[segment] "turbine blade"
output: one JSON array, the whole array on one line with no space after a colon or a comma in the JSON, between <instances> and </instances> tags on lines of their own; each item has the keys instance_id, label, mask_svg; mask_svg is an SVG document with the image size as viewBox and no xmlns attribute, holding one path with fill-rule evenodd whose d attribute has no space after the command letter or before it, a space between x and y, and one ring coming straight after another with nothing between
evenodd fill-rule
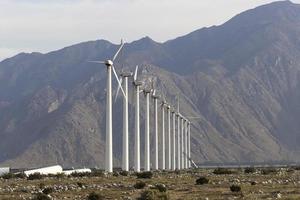
<instances>
[{"instance_id":1,"label":"turbine blade","mask_svg":"<svg viewBox=\"0 0 300 200\"><path fill-rule=\"evenodd\" d=\"M86 62L94 63L105 64L105 62L103 61L88 61Z\"/></svg>"},{"instance_id":2,"label":"turbine blade","mask_svg":"<svg viewBox=\"0 0 300 200\"><path fill-rule=\"evenodd\" d=\"M121 44L118 50L114 56L112 60L114 62L118 55L122 49L124 45L123 40L121 40Z\"/></svg>"},{"instance_id":3,"label":"turbine blade","mask_svg":"<svg viewBox=\"0 0 300 200\"><path fill-rule=\"evenodd\" d=\"M112 66L112 69L116 79L121 90L125 98L127 98L121 84L117 74L115 70L114 66Z\"/></svg>"},{"instance_id":4,"label":"turbine blade","mask_svg":"<svg viewBox=\"0 0 300 200\"><path fill-rule=\"evenodd\" d=\"M134 77L134 81L138 80L137 79L138 65L137 65L135 70Z\"/></svg>"},{"instance_id":5,"label":"turbine blade","mask_svg":"<svg viewBox=\"0 0 300 200\"><path fill-rule=\"evenodd\" d=\"M120 88L120 85L118 85L118 86L115 97L115 102L116 102ZM121 86L122 84L123 78L121 76L120 81Z\"/></svg>"}]
</instances>

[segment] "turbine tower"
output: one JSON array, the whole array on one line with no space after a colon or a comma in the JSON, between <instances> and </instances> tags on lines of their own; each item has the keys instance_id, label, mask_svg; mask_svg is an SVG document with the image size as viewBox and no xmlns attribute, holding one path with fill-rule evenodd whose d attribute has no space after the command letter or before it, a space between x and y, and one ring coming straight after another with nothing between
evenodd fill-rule
<instances>
[{"instance_id":1,"label":"turbine tower","mask_svg":"<svg viewBox=\"0 0 300 200\"><path fill-rule=\"evenodd\" d=\"M185 137L184 144L184 148L185 146L184 153L185 167L187 170L188 166L188 122L186 118L184 121L184 128L185 126L184 135L184 139Z\"/></svg>"},{"instance_id":2,"label":"turbine tower","mask_svg":"<svg viewBox=\"0 0 300 200\"><path fill-rule=\"evenodd\" d=\"M176 115L175 110L172 110L172 155L171 153L172 157L171 155L172 159L171 157L172 163L172 170L175 170L176 168L176 129L175 131L176 127Z\"/></svg>"},{"instance_id":3,"label":"turbine tower","mask_svg":"<svg viewBox=\"0 0 300 200\"><path fill-rule=\"evenodd\" d=\"M187 144L188 148L188 168L191 168L191 160L190 162L191 156L191 131L190 133L191 129L191 126L190 128L191 124L189 120L188 122L188 146Z\"/></svg>"},{"instance_id":4,"label":"turbine tower","mask_svg":"<svg viewBox=\"0 0 300 200\"><path fill-rule=\"evenodd\" d=\"M156 91L154 90L153 89L152 97L154 101L154 170L158 170L158 100L159 96L156 95Z\"/></svg>"},{"instance_id":5,"label":"turbine tower","mask_svg":"<svg viewBox=\"0 0 300 200\"><path fill-rule=\"evenodd\" d=\"M185 169L184 162L184 120L182 115L181 118L181 155L180 153L181 159L181 169Z\"/></svg>"},{"instance_id":6,"label":"turbine tower","mask_svg":"<svg viewBox=\"0 0 300 200\"><path fill-rule=\"evenodd\" d=\"M150 171L150 96L151 90L146 88L144 90L144 94L146 99L145 110L146 111L145 118L145 151L144 160L145 158L144 165L144 170L146 171Z\"/></svg>"},{"instance_id":7,"label":"turbine tower","mask_svg":"<svg viewBox=\"0 0 300 200\"><path fill-rule=\"evenodd\" d=\"M88 62L98 63L106 65L107 69L107 74L106 103L106 136L105 157L105 171L110 172L114 171L113 170L113 157L112 138L112 70L118 83L120 88L121 88L123 95L126 96L123 90L117 74L114 67L114 63L113 63L122 49L124 45L123 41L121 41L121 44L119 48L113 57L114 58L104 61L90 61Z\"/></svg>"},{"instance_id":8,"label":"turbine tower","mask_svg":"<svg viewBox=\"0 0 300 200\"><path fill-rule=\"evenodd\" d=\"M168 105L166 106L167 110L167 125L168 127L166 143L167 141L166 150L167 150L166 153L166 163L167 167L165 167L169 170L173 169L171 167L171 121L170 116L171 118L170 113L171 113L170 109L171 109L170 105Z\"/></svg>"},{"instance_id":9,"label":"turbine tower","mask_svg":"<svg viewBox=\"0 0 300 200\"><path fill-rule=\"evenodd\" d=\"M165 170L165 122L164 124L165 120L165 107L166 103L165 98L162 102L161 106L162 122L161 139L161 167L159 167L163 170Z\"/></svg>"},{"instance_id":10,"label":"turbine tower","mask_svg":"<svg viewBox=\"0 0 300 200\"><path fill-rule=\"evenodd\" d=\"M129 152L128 129L128 78L132 76L132 73L130 72L122 72L120 81L123 85L123 90L124 88L125 95L123 98L123 142L122 163L122 170L125 171L129 171ZM120 87L118 87L116 94L115 101L117 99Z\"/></svg>"},{"instance_id":11,"label":"turbine tower","mask_svg":"<svg viewBox=\"0 0 300 200\"><path fill-rule=\"evenodd\" d=\"M135 98L135 137L134 142L135 140L134 151L134 169L136 172L140 172L140 114L139 101L140 87L142 84L142 82L137 80L137 78L138 66L136 66L133 83L134 87Z\"/></svg>"},{"instance_id":12,"label":"turbine tower","mask_svg":"<svg viewBox=\"0 0 300 200\"><path fill-rule=\"evenodd\" d=\"M177 119L177 153L176 151L177 159L177 169L180 170L181 168L181 134L180 123L181 125L180 118L180 114L178 113L176 113Z\"/></svg>"}]
</instances>

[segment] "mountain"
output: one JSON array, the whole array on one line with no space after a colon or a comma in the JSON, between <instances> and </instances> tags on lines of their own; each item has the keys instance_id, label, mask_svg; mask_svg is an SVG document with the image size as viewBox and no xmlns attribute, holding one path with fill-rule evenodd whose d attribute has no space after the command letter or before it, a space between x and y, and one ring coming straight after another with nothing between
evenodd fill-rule
<instances>
[{"instance_id":1,"label":"mountain","mask_svg":"<svg viewBox=\"0 0 300 200\"><path fill-rule=\"evenodd\" d=\"M202 163L279 162L299 162L300 123L296 120L300 117L300 5L287 1L278 1L241 13L222 25L199 29L187 35L162 43L155 42L149 36L127 44L116 65L119 72L123 68L133 69L136 64L144 66L139 72L142 78L146 79L146 75L154 77L157 88L164 92L168 99L173 103L177 93L180 97L180 110L187 116L197 116L192 125L192 156L195 161ZM87 62L89 60L102 60L111 56L118 46L107 41L97 40L78 44L45 54L35 53L28 54L23 53L5 60L0 63L0 144L0 164L16 167L28 167L48 165L59 163L66 167L77 166L104 166L105 125L105 67ZM115 166L120 166L121 156L122 103L120 97L114 105L113 116L115 122L113 128L114 162ZM130 97L130 138L133 138L133 105ZM143 148L143 122L144 108L142 107L141 148ZM130 160L133 156L133 149L130 149ZM144 105L144 99L142 95L140 105ZM134 140L130 140L131 148Z\"/></svg>"}]
</instances>

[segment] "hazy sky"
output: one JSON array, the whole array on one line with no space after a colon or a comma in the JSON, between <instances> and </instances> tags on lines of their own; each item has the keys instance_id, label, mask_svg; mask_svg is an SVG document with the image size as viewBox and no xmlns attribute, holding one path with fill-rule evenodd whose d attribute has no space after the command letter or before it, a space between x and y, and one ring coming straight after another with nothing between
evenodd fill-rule
<instances>
[{"instance_id":1,"label":"hazy sky","mask_svg":"<svg viewBox=\"0 0 300 200\"><path fill-rule=\"evenodd\" d=\"M140 38L146 35L157 41L164 41L178 37L205 26L220 25L235 15L245 10L267 3L272 2L272 0L0 0L0 60L14 55L20 52L30 52L35 51L42 52L46 52L58 49L72 44L90 40L106 39L118 44L121 37L129 42ZM300 0L292 0L296 3L300 3Z\"/></svg>"}]
</instances>

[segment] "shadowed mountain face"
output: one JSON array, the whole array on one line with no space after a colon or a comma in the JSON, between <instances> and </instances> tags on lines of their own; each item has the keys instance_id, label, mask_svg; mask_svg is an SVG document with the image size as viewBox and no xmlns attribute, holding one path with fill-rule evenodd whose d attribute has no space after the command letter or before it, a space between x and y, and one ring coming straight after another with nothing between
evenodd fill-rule
<instances>
[{"instance_id":1,"label":"shadowed mountain face","mask_svg":"<svg viewBox=\"0 0 300 200\"><path fill-rule=\"evenodd\" d=\"M164 92L170 102L175 104L175 95L180 94L180 111L187 116L196 116L200 118L193 121L192 130L192 158L199 162L260 162L283 161L300 161L300 141L300 89L300 6L289 1L281 1L256 8L238 15L223 25L200 29L185 36L163 43L158 43L147 37L125 45L124 51L119 58L120 65L116 64L118 72L122 67L133 71L135 64L147 64L147 69L141 67L139 73L141 78L147 75L155 77L157 88ZM87 60L101 60L111 56L119 46L100 40L79 44L46 54L21 54L0 63L0 126L1 130L0 151L0 163L17 167L28 167L54 164L58 163L67 167L74 166L95 166L104 167L105 129L105 99L106 75L104 66L88 63ZM115 166L120 166L122 145L122 102L120 96L114 104L113 114L114 122L113 126L114 162ZM134 105L130 96L130 147L133 147ZM144 96L141 95L141 140L143 149L144 111ZM133 156L133 149L130 148L130 160Z\"/></svg>"}]
</instances>

